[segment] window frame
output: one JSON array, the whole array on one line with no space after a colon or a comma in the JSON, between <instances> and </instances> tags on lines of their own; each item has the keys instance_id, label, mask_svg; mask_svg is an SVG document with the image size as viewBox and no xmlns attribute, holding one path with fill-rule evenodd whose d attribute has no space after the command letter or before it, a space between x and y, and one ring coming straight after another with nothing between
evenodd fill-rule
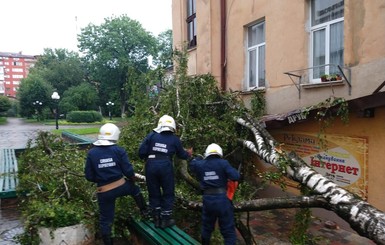
<instances>
[{"instance_id":1,"label":"window frame","mask_svg":"<svg viewBox=\"0 0 385 245\"><path fill-rule=\"evenodd\" d=\"M192 48L196 46L197 44L197 34L196 27L197 29L196 18L196 0L188 0L186 1L187 5L186 8L187 16L186 20L188 48Z\"/></svg>"},{"instance_id":2,"label":"window frame","mask_svg":"<svg viewBox=\"0 0 385 245\"><path fill-rule=\"evenodd\" d=\"M309 9L310 14L309 15L310 21L309 19L310 27L310 55L309 59L310 63L310 67L313 69L310 69L309 80L310 83L320 83L322 77L314 78L314 69L324 66L324 74L330 75L330 60L331 56L330 54L331 48L330 46L331 26L335 24L340 23L344 24L344 16L322 23L312 26L312 6L313 2L314 1L310 0ZM321 30L325 30L324 44L325 46L324 53L325 51L325 59L324 64L318 65L315 68L314 61L315 38L315 32L317 32ZM344 42L341 47L344 48ZM343 65L342 63L338 65Z\"/></svg>"},{"instance_id":3,"label":"window frame","mask_svg":"<svg viewBox=\"0 0 385 245\"><path fill-rule=\"evenodd\" d=\"M257 22L247 26L247 31L246 29L247 34L246 47L247 45L246 52L246 76L245 89L248 91L255 89L262 89L266 87L266 75L265 77L266 71L266 22L267 21L264 20ZM254 27L261 26L259 25L263 25L264 38L263 41L254 45L250 46L250 29ZM251 58L251 54L254 50L255 52L255 86L251 86L250 75ZM263 79L264 79L263 84L260 84L259 80L260 74L259 75L261 66L260 68L261 63L260 56L260 48L264 48L263 65L264 70Z\"/></svg>"}]
</instances>

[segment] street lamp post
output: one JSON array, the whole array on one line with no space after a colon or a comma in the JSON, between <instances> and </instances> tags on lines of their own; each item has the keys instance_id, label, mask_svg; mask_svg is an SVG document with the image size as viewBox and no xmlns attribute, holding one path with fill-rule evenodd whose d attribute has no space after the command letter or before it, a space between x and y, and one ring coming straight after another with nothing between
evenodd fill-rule
<instances>
[{"instance_id":1,"label":"street lamp post","mask_svg":"<svg viewBox=\"0 0 385 245\"><path fill-rule=\"evenodd\" d=\"M109 112L109 116L110 122L112 120L111 109L111 108L114 104L114 103L110 101L105 104L107 105Z\"/></svg>"},{"instance_id":2,"label":"street lamp post","mask_svg":"<svg viewBox=\"0 0 385 245\"><path fill-rule=\"evenodd\" d=\"M40 107L44 104L40 101L36 100L36 101L32 103L36 108L35 107L37 117L37 121L39 121L39 115L40 117L39 113L40 115L39 107Z\"/></svg>"},{"instance_id":3,"label":"street lamp post","mask_svg":"<svg viewBox=\"0 0 385 245\"><path fill-rule=\"evenodd\" d=\"M51 98L55 101L56 107L55 112L56 128L57 129L59 129L58 120L58 114L59 116L58 109L58 102L60 98L59 94L57 92L53 92L53 95L52 93Z\"/></svg>"}]
</instances>

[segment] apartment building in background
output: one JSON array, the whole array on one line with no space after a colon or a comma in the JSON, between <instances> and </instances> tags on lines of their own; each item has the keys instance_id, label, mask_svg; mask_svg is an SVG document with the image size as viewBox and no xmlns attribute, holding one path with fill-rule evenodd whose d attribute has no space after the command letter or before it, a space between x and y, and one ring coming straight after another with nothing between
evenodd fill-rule
<instances>
[{"instance_id":1,"label":"apartment building in background","mask_svg":"<svg viewBox=\"0 0 385 245\"><path fill-rule=\"evenodd\" d=\"M29 55L25 55L18 53L0 52L0 94L5 96L15 98L17 93L17 91L20 85L21 79L26 78L29 72L29 69L34 66L36 60L36 56Z\"/></svg>"},{"instance_id":2,"label":"apartment building in background","mask_svg":"<svg viewBox=\"0 0 385 245\"><path fill-rule=\"evenodd\" d=\"M251 96L255 90L263 92L266 100L266 115L263 119L269 132L289 150L294 150L307 163L320 173L366 200L375 207L385 211L385 193L382 188L385 184L385 168L383 164L385 141L385 2L381 0L362 1L350 0L287 0L283 1L267 0L207 0L172 0L173 45L180 50L186 45L188 54L188 71L189 75L211 73L218 80L218 87L224 90L240 91L246 104L250 103ZM349 124L337 120L324 131L327 140L325 148L320 150L318 134L320 130L319 123L312 116L305 116L300 112L305 108L317 105L329 98L342 98L349 102ZM258 168L266 169L270 167L261 162Z\"/></svg>"}]
</instances>

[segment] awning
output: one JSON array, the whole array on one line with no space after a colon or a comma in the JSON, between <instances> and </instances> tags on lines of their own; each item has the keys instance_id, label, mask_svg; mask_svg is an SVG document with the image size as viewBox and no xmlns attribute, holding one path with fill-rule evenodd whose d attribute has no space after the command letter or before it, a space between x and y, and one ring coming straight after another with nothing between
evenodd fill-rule
<instances>
[{"instance_id":1,"label":"awning","mask_svg":"<svg viewBox=\"0 0 385 245\"><path fill-rule=\"evenodd\" d=\"M297 109L286 113L276 114L272 114L263 116L260 121L264 123L267 129L271 129L280 128L296 123L304 122L310 119L313 119L317 109L310 110L307 116L302 113L302 109ZM385 92L379 92L375 91L375 93L366 96L353 99L348 101L349 112L356 112L358 117L374 117L374 108L381 107L385 106Z\"/></svg>"}]
</instances>

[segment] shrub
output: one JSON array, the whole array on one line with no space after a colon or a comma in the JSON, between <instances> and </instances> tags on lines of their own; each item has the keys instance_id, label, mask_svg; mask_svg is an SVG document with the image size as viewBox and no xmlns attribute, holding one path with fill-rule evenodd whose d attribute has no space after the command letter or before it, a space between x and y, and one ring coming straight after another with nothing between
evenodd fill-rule
<instances>
[{"instance_id":1,"label":"shrub","mask_svg":"<svg viewBox=\"0 0 385 245\"><path fill-rule=\"evenodd\" d=\"M95 111L72 111L67 114L67 121L75 123L85 123L100 122L103 120L102 116L99 112Z\"/></svg>"}]
</instances>

